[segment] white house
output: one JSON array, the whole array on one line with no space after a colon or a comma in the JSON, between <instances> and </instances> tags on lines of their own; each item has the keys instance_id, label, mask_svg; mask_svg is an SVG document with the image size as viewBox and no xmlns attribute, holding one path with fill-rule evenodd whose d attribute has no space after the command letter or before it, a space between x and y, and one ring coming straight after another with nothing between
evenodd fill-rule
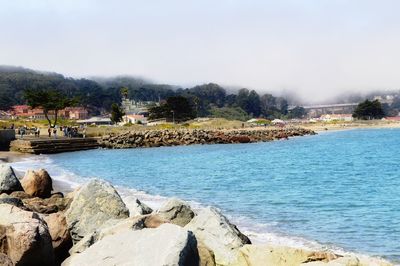
<instances>
[{"instance_id":1,"label":"white house","mask_svg":"<svg viewBox=\"0 0 400 266\"><path fill-rule=\"evenodd\" d=\"M143 116L145 115L133 114L128 114L123 117L123 121L124 123L141 124L147 124L147 118Z\"/></svg>"}]
</instances>

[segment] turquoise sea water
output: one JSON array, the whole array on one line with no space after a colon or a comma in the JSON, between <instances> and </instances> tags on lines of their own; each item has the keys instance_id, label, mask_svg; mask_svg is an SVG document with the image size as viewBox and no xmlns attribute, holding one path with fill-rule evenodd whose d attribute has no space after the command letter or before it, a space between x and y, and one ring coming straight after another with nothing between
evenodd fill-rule
<instances>
[{"instance_id":1,"label":"turquoise sea water","mask_svg":"<svg viewBox=\"0 0 400 266\"><path fill-rule=\"evenodd\" d=\"M354 252L380 256L396 262L400 260L400 129L378 129L376 130L353 130L322 133L318 135L294 138L289 140L264 143L224 145L205 145L117 150L97 150L60 154L47 157L52 164L76 174L81 178L100 177L122 187L139 189L152 195L175 196L188 200L193 200L204 205L215 205L235 221L257 235L272 233L290 239L300 239L316 241L323 246L342 249Z\"/></svg>"}]
</instances>

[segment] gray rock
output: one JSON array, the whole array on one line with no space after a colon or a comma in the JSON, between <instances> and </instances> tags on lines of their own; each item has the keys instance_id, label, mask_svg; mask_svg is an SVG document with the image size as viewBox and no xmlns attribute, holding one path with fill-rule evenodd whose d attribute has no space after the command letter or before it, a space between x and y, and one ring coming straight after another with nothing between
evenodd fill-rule
<instances>
[{"instance_id":1,"label":"gray rock","mask_svg":"<svg viewBox=\"0 0 400 266\"><path fill-rule=\"evenodd\" d=\"M13 168L5 164L0 164L0 194L5 193L9 194L14 191L23 191L23 189L20 182L16 176L14 171Z\"/></svg>"},{"instance_id":2,"label":"gray rock","mask_svg":"<svg viewBox=\"0 0 400 266\"><path fill-rule=\"evenodd\" d=\"M214 208L209 207L200 211L197 216L194 217L191 222L187 224L184 228L194 233L197 239L203 243L206 247L214 253L217 266L218 265L228 265L236 261L236 258L238 254L238 248L242 247L245 244L251 244L250 240L239 231L236 226L230 223L227 218Z\"/></svg>"},{"instance_id":3,"label":"gray rock","mask_svg":"<svg viewBox=\"0 0 400 266\"><path fill-rule=\"evenodd\" d=\"M9 204L23 209L25 208L23 203L22 200L18 199L19 198L7 197L3 197L1 198L0 199L0 204Z\"/></svg>"},{"instance_id":4,"label":"gray rock","mask_svg":"<svg viewBox=\"0 0 400 266\"><path fill-rule=\"evenodd\" d=\"M129 210L131 218L132 217L142 215L144 215L152 213L153 210L150 207L143 203L137 198L133 196L129 196L124 198L124 201L126 205Z\"/></svg>"},{"instance_id":5,"label":"gray rock","mask_svg":"<svg viewBox=\"0 0 400 266\"><path fill-rule=\"evenodd\" d=\"M154 229L144 229L135 231L131 230L122 231L104 238L87 249L82 253L73 255L63 262L62 266L73 266L77 265L81 266L98 265L96 266L111 265L145 265L154 266L199 265L199 258L197 250L197 243L196 239L192 233L178 226L171 224L164 224L159 227Z\"/></svg>"},{"instance_id":6,"label":"gray rock","mask_svg":"<svg viewBox=\"0 0 400 266\"><path fill-rule=\"evenodd\" d=\"M104 225L108 221L114 219L123 219L129 217L129 212L127 208L118 193L112 185L104 181L93 179L77 191L68 209L65 214L70 232L74 243L78 242L80 240L86 235L92 233L97 229Z\"/></svg>"},{"instance_id":7,"label":"gray rock","mask_svg":"<svg viewBox=\"0 0 400 266\"><path fill-rule=\"evenodd\" d=\"M181 226L184 226L190 222L194 216L194 213L191 208L190 205L185 202L175 198L171 198L173 199L168 200L157 212L158 215L174 224Z\"/></svg>"},{"instance_id":8,"label":"gray rock","mask_svg":"<svg viewBox=\"0 0 400 266\"><path fill-rule=\"evenodd\" d=\"M15 265L54 265L54 256L51 237L47 225L36 213L28 212L8 204L0 204L0 248L1 252L7 255Z\"/></svg>"},{"instance_id":9,"label":"gray rock","mask_svg":"<svg viewBox=\"0 0 400 266\"><path fill-rule=\"evenodd\" d=\"M72 247L68 252L72 255L75 253L81 253L98 241L102 239L107 236L116 234L123 231L130 230L139 230L145 228L145 222L146 216L136 216L138 217L133 217L121 220L111 220L104 225L100 228L89 234L88 234Z\"/></svg>"}]
</instances>

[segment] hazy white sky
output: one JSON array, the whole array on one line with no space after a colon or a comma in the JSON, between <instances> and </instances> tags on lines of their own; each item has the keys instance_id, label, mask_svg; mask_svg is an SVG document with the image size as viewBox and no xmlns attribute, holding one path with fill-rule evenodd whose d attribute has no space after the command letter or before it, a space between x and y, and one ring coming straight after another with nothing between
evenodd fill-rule
<instances>
[{"instance_id":1,"label":"hazy white sky","mask_svg":"<svg viewBox=\"0 0 400 266\"><path fill-rule=\"evenodd\" d=\"M35 69L53 71L75 77L126 74L145 77L159 82L187 86L208 82L252 88L260 92L294 91L298 95L315 100L321 100L345 91L364 91L372 89L400 89L400 0L277 0L273 1L229 0L148 0L144 1L94 0L0 0L0 64L22 66Z\"/></svg>"}]
</instances>

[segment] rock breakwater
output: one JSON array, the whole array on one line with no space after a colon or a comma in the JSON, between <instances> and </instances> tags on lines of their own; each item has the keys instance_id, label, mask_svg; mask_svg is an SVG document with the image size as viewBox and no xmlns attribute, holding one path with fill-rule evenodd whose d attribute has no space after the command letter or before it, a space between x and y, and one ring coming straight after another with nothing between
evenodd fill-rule
<instances>
[{"instance_id":1,"label":"rock breakwater","mask_svg":"<svg viewBox=\"0 0 400 266\"><path fill-rule=\"evenodd\" d=\"M263 142L277 140L297 136L312 135L316 134L314 131L301 128L288 128L286 129L245 130L230 130L225 131L203 130L159 130L137 131L131 131L118 134L111 134L103 136L99 141L102 147L107 148L125 148L148 147L173 146L199 144L218 144L241 143Z\"/></svg>"}]
</instances>

